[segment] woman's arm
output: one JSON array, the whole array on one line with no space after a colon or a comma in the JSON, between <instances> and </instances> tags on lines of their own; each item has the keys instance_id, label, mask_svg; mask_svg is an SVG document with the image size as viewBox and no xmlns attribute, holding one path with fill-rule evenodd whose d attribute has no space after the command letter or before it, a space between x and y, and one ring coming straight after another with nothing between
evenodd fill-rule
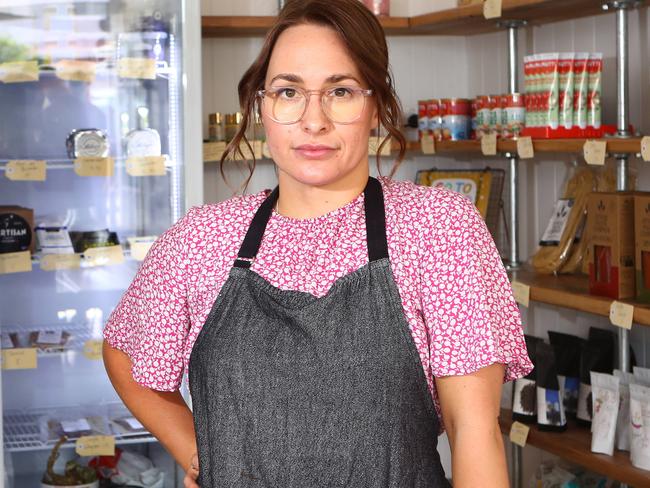
<instances>
[{"instance_id":1,"label":"woman's arm","mask_svg":"<svg viewBox=\"0 0 650 488\"><path fill-rule=\"evenodd\" d=\"M104 340L103 349L103 359L109 377L115 389L125 404L136 418L155 436L188 474L193 472L190 466L197 451L195 434L192 414L179 391L171 392L160 392L142 386L134 381L131 372L131 360L125 353L112 347Z\"/></svg>"},{"instance_id":2,"label":"woman's arm","mask_svg":"<svg viewBox=\"0 0 650 488\"><path fill-rule=\"evenodd\" d=\"M479 486L483 488L504 488L509 486L508 475L502 436L498 422L502 387L505 366L501 364L494 364L469 375L436 378L436 385L446 429L449 439L452 455L452 475L454 488L473 488Z\"/></svg>"}]
</instances>

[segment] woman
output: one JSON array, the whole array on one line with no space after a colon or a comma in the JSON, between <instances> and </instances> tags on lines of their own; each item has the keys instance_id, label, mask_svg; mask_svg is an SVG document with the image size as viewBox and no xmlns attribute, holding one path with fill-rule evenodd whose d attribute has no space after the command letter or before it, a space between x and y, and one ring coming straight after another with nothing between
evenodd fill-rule
<instances>
[{"instance_id":1,"label":"woman","mask_svg":"<svg viewBox=\"0 0 650 488\"><path fill-rule=\"evenodd\" d=\"M456 193L370 176L367 150L370 131L382 124L402 145L399 161L404 156L404 139L399 132L400 110L388 69L388 52L383 32L375 17L356 0L302 0L287 3L262 50L239 84L240 102L247 116L229 154L239 146L251 113L260 110L280 183L273 192L260 192L193 209L155 243L135 279L106 325L104 355L108 373L123 401L187 471L185 487L221 487L448 487L436 449L436 438L445 428L451 442L454 487L503 487L509 485L498 419L501 383L525 375L531 368L522 335L519 312L494 243L474 206ZM184 369L188 369L193 415L177 392Z\"/></svg>"}]
</instances>

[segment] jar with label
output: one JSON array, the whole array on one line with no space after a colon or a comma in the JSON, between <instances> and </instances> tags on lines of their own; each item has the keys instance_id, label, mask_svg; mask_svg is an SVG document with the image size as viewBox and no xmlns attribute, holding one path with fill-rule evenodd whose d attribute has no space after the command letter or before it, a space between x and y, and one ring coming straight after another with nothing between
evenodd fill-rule
<instances>
[{"instance_id":1,"label":"jar with label","mask_svg":"<svg viewBox=\"0 0 650 488\"><path fill-rule=\"evenodd\" d=\"M221 142L226 140L225 129L222 114L218 112L216 113L209 114L209 126L208 130L209 134L209 140L212 142Z\"/></svg>"},{"instance_id":2,"label":"jar with label","mask_svg":"<svg viewBox=\"0 0 650 488\"><path fill-rule=\"evenodd\" d=\"M501 131L501 98L498 94L489 96L490 118L490 131L499 135Z\"/></svg>"},{"instance_id":3,"label":"jar with label","mask_svg":"<svg viewBox=\"0 0 650 488\"><path fill-rule=\"evenodd\" d=\"M503 137L509 138L518 137L520 136L525 126L526 114L526 97L520 93L512 93L506 96L506 102L504 128L504 132Z\"/></svg>"},{"instance_id":4,"label":"jar with label","mask_svg":"<svg viewBox=\"0 0 650 488\"><path fill-rule=\"evenodd\" d=\"M478 96L477 113L477 124L479 133L478 134L479 139L484 135L489 133L490 131L491 111L490 106L490 97L486 96Z\"/></svg>"},{"instance_id":5,"label":"jar with label","mask_svg":"<svg viewBox=\"0 0 650 488\"><path fill-rule=\"evenodd\" d=\"M159 134L156 130L149 128L149 108L142 106L137 108L137 120L138 128L130 132L127 135L125 140L127 157L148 157L161 155L161 139Z\"/></svg>"},{"instance_id":6,"label":"jar with label","mask_svg":"<svg viewBox=\"0 0 650 488\"><path fill-rule=\"evenodd\" d=\"M470 101L467 99L455 99L442 99L440 104L443 121L442 128L443 140L465 140L469 139L471 129L470 110Z\"/></svg>"},{"instance_id":7,"label":"jar with label","mask_svg":"<svg viewBox=\"0 0 650 488\"><path fill-rule=\"evenodd\" d=\"M70 158L94 157L103 158L108 157L109 153L109 142L106 133L97 129L75 129L69 135L66 141L67 152Z\"/></svg>"}]
</instances>

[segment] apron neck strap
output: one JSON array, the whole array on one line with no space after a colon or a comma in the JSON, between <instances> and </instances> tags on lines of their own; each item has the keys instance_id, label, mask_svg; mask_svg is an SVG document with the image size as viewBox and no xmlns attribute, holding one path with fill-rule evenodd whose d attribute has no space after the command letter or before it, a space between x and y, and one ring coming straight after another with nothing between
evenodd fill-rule
<instances>
[{"instance_id":1,"label":"apron neck strap","mask_svg":"<svg viewBox=\"0 0 650 488\"><path fill-rule=\"evenodd\" d=\"M364 190L364 201L369 262L388 257L388 248L386 234L386 225L384 199L381 183L373 177L369 177L368 181ZM264 201L255 214L247 232L234 264L235 267L250 268L259 250L266 227L279 196L279 187L278 185Z\"/></svg>"}]
</instances>

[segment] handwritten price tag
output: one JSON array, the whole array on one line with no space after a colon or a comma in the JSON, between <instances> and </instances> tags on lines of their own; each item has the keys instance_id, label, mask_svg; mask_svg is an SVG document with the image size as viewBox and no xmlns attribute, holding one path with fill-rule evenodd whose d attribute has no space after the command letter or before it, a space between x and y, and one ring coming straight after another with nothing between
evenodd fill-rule
<instances>
[{"instance_id":1,"label":"handwritten price tag","mask_svg":"<svg viewBox=\"0 0 650 488\"><path fill-rule=\"evenodd\" d=\"M62 60L55 64L57 77L63 80L72 81L78 81L91 83L95 80L96 72L96 63L92 61L72 60Z\"/></svg>"},{"instance_id":2,"label":"handwritten price tag","mask_svg":"<svg viewBox=\"0 0 650 488\"><path fill-rule=\"evenodd\" d=\"M157 236L145 236L143 237L129 237L128 241L130 245L131 257L138 261L143 261L145 258L149 250L157 238Z\"/></svg>"},{"instance_id":3,"label":"handwritten price tag","mask_svg":"<svg viewBox=\"0 0 650 488\"><path fill-rule=\"evenodd\" d=\"M8 179L12 181L46 181L46 162L42 160L10 160L7 164L5 174Z\"/></svg>"},{"instance_id":4,"label":"handwritten price tag","mask_svg":"<svg viewBox=\"0 0 650 488\"><path fill-rule=\"evenodd\" d=\"M583 149L584 157L586 162L591 165L597 165L601 166L605 164L605 160L607 151L607 141L602 141L590 140L585 142Z\"/></svg>"},{"instance_id":5,"label":"handwritten price tag","mask_svg":"<svg viewBox=\"0 0 650 488\"><path fill-rule=\"evenodd\" d=\"M610 307L610 322L614 325L626 329L631 329L633 321L634 307L631 305L616 301L613 301Z\"/></svg>"},{"instance_id":6,"label":"handwritten price tag","mask_svg":"<svg viewBox=\"0 0 650 488\"><path fill-rule=\"evenodd\" d=\"M84 436L77 439L75 447L76 453L80 456L114 456L115 452L115 438L112 436Z\"/></svg>"},{"instance_id":7,"label":"handwritten price tag","mask_svg":"<svg viewBox=\"0 0 650 488\"><path fill-rule=\"evenodd\" d=\"M44 271L54 271L70 269L76 269L80 268L81 262L80 254L49 254L43 256L40 261L40 268Z\"/></svg>"},{"instance_id":8,"label":"handwritten price tag","mask_svg":"<svg viewBox=\"0 0 650 488\"><path fill-rule=\"evenodd\" d=\"M641 143L641 153L643 160L647 162L650 161L650 136L646 136L642 138Z\"/></svg>"},{"instance_id":9,"label":"handwritten price tag","mask_svg":"<svg viewBox=\"0 0 650 488\"><path fill-rule=\"evenodd\" d=\"M126 160L126 170L129 175L137 177L148 176L163 176L166 174L165 163L165 156L151 156L149 157L131 157Z\"/></svg>"},{"instance_id":10,"label":"handwritten price tag","mask_svg":"<svg viewBox=\"0 0 650 488\"><path fill-rule=\"evenodd\" d=\"M513 281L512 286L513 294L516 302L526 307L529 307L530 297L530 286L524 284L517 281Z\"/></svg>"},{"instance_id":11,"label":"handwritten price tag","mask_svg":"<svg viewBox=\"0 0 650 488\"><path fill-rule=\"evenodd\" d=\"M528 136L517 139L517 149L519 157L523 159L529 159L534 158L534 149L533 145L532 138Z\"/></svg>"},{"instance_id":12,"label":"handwritten price tag","mask_svg":"<svg viewBox=\"0 0 650 488\"><path fill-rule=\"evenodd\" d=\"M485 0L483 5L483 9L484 17L487 19L500 18L502 15L502 0Z\"/></svg>"},{"instance_id":13,"label":"handwritten price tag","mask_svg":"<svg viewBox=\"0 0 650 488\"><path fill-rule=\"evenodd\" d=\"M102 359L102 351L103 341L99 340L91 340L85 341L83 349L83 353L86 358L90 360L98 360Z\"/></svg>"},{"instance_id":14,"label":"handwritten price tag","mask_svg":"<svg viewBox=\"0 0 650 488\"><path fill-rule=\"evenodd\" d=\"M18 349L2 350L2 369L7 370L37 369L37 350L34 348L16 348Z\"/></svg>"},{"instance_id":15,"label":"handwritten price tag","mask_svg":"<svg viewBox=\"0 0 650 488\"><path fill-rule=\"evenodd\" d=\"M31 82L39 80L39 70L37 61L16 61L12 62L0 63L0 81L7 83L12 83Z\"/></svg>"},{"instance_id":16,"label":"handwritten price tag","mask_svg":"<svg viewBox=\"0 0 650 488\"><path fill-rule=\"evenodd\" d=\"M0 254L0 274L8 274L32 271L31 253L27 250L22 252L8 253Z\"/></svg>"},{"instance_id":17,"label":"handwritten price tag","mask_svg":"<svg viewBox=\"0 0 650 488\"><path fill-rule=\"evenodd\" d=\"M84 253L85 262L91 267L98 266L118 265L124 262L124 256L122 248L119 244L113 246L99 247L87 249Z\"/></svg>"},{"instance_id":18,"label":"handwritten price tag","mask_svg":"<svg viewBox=\"0 0 650 488\"><path fill-rule=\"evenodd\" d=\"M522 423L514 421L512 425L509 436L510 440L515 444L525 448L527 440L529 434L530 428L526 425Z\"/></svg>"},{"instance_id":19,"label":"handwritten price tag","mask_svg":"<svg viewBox=\"0 0 650 488\"><path fill-rule=\"evenodd\" d=\"M497 153L497 138L496 133L490 133L484 135L481 139L481 148L483 155L488 156L495 156Z\"/></svg>"},{"instance_id":20,"label":"handwritten price tag","mask_svg":"<svg viewBox=\"0 0 650 488\"><path fill-rule=\"evenodd\" d=\"M113 158L98 158L84 157L82 158L78 158L74 160L74 170L77 175L83 177L113 177L115 164Z\"/></svg>"},{"instance_id":21,"label":"handwritten price tag","mask_svg":"<svg viewBox=\"0 0 650 488\"><path fill-rule=\"evenodd\" d=\"M421 150L423 154L427 155L431 155L436 154L435 140L433 134L423 134L421 142Z\"/></svg>"},{"instance_id":22,"label":"handwritten price tag","mask_svg":"<svg viewBox=\"0 0 650 488\"><path fill-rule=\"evenodd\" d=\"M152 80L156 78L156 65L154 59L144 58L122 58L118 60L118 76L122 78L139 79L150 79Z\"/></svg>"}]
</instances>

